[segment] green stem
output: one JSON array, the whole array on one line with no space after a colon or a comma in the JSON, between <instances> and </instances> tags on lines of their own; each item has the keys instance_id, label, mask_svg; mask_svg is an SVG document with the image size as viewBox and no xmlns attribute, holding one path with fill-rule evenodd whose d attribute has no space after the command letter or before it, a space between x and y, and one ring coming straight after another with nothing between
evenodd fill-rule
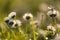
<instances>
[{"instance_id":1,"label":"green stem","mask_svg":"<svg viewBox=\"0 0 60 40\"><path fill-rule=\"evenodd\" d=\"M26 34L27 32L27 26L28 28L27 23L29 22L26 22Z\"/></svg>"},{"instance_id":2,"label":"green stem","mask_svg":"<svg viewBox=\"0 0 60 40\"><path fill-rule=\"evenodd\" d=\"M54 26L56 24L56 20L53 16L52 18L52 25Z\"/></svg>"},{"instance_id":3,"label":"green stem","mask_svg":"<svg viewBox=\"0 0 60 40\"><path fill-rule=\"evenodd\" d=\"M12 31L8 26L6 26L9 31L11 31L11 32L16 39L17 39L17 38L14 32L13 33L13 29Z\"/></svg>"},{"instance_id":4,"label":"green stem","mask_svg":"<svg viewBox=\"0 0 60 40\"><path fill-rule=\"evenodd\" d=\"M35 31L35 29L34 24L32 24L33 36L33 40L36 40ZM33 20L31 21L33 22Z\"/></svg>"}]
</instances>

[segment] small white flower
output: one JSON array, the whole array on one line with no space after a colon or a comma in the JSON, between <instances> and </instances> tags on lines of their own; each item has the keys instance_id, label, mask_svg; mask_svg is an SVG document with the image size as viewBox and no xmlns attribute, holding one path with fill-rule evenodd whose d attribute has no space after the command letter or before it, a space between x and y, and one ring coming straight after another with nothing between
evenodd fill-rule
<instances>
[{"instance_id":1,"label":"small white flower","mask_svg":"<svg viewBox=\"0 0 60 40\"><path fill-rule=\"evenodd\" d=\"M20 20L16 20L16 22L18 25L19 26L23 25L22 24Z\"/></svg>"},{"instance_id":2,"label":"small white flower","mask_svg":"<svg viewBox=\"0 0 60 40\"><path fill-rule=\"evenodd\" d=\"M16 20L12 21L15 23L12 25L12 28L16 28L17 26L21 26L22 25L20 20Z\"/></svg>"},{"instance_id":3,"label":"small white flower","mask_svg":"<svg viewBox=\"0 0 60 40\"><path fill-rule=\"evenodd\" d=\"M7 16L10 18L14 18L16 16L16 12L12 12Z\"/></svg>"},{"instance_id":4,"label":"small white flower","mask_svg":"<svg viewBox=\"0 0 60 40\"><path fill-rule=\"evenodd\" d=\"M24 20L31 20L33 17L34 16L30 13L25 13L23 17Z\"/></svg>"},{"instance_id":5,"label":"small white flower","mask_svg":"<svg viewBox=\"0 0 60 40\"><path fill-rule=\"evenodd\" d=\"M8 24L12 26L14 24L14 20L10 19Z\"/></svg>"},{"instance_id":6,"label":"small white flower","mask_svg":"<svg viewBox=\"0 0 60 40\"><path fill-rule=\"evenodd\" d=\"M49 25L48 27L47 25L47 29L50 30L54 31L55 33L56 30L54 26Z\"/></svg>"},{"instance_id":7,"label":"small white flower","mask_svg":"<svg viewBox=\"0 0 60 40\"><path fill-rule=\"evenodd\" d=\"M57 15L57 11L55 9L51 8L50 8L47 14L47 15L51 17L55 17Z\"/></svg>"},{"instance_id":8,"label":"small white flower","mask_svg":"<svg viewBox=\"0 0 60 40\"><path fill-rule=\"evenodd\" d=\"M5 19L4 17L4 21L7 23L8 23L10 19L8 18L10 17L6 17Z\"/></svg>"},{"instance_id":9,"label":"small white flower","mask_svg":"<svg viewBox=\"0 0 60 40\"><path fill-rule=\"evenodd\" d=\"M17 21L13 20L14 25L13 23L12 28L17 28L14 26L17 26L16 22Z\"/></svg>"}]
</instances>

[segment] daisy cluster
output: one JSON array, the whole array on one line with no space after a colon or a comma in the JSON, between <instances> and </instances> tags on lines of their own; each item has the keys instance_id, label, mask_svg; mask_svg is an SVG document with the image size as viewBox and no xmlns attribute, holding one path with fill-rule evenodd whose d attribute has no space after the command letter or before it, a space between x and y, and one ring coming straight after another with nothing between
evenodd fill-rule
<instances>
[{"instance_id":1,"label":"daisy cluster","mask_svg":"<svg viewBox=\"0 0 60 40\"><path fill-rule=\"evenodd\" d=\"M52 24L47 26L46 30L44 30L39 27L40 25L39 26L39 21L38 20L34 20L34 18L32 14L33 13L25 13L23 16L24 21L28 21L30 25L34 26L32 27L30 27L34 30L30 32L34 32L33 33L32 37L33 36L33 40L35 40L36 39L37 40L41 40L39 39L43 40L46 40L53 39L56 34L56 29L54 25L52 25ZM22 26L22 21L14 18L16 18L16 16L17 13L16 12L12 12L10 13L9 13L7 17L4 18L5 23L12 28L16 28ZM57 16L57 11L52 7L48 7L48 9L47 16L48 16L53 19ZM32 40L31 38L28 38L29 39L27 40ZM29 37L31 35L27 36ZM36 33L36 31L37 31L37 32ZM27 34L27 33L26 32L26 34ZM36 36L36 37L35 38L35 36ZM43 37L40 37L41 36ZM43 39L43 38L44 38L45 39Z\"/></svg>"},{"instance_id":2,"label":"daisy cluster","mask_svg":"<svg viewBox=\"0 0 60 40\"><path fill-rule=\"evenodd\" d=\"M4 20L7 25L12 26L12 28L14 28L18 26L21 26L22 25L20 20L16 20L14 19L16 16L16 12L11 12Z\"/></svg>"}]
</instances>

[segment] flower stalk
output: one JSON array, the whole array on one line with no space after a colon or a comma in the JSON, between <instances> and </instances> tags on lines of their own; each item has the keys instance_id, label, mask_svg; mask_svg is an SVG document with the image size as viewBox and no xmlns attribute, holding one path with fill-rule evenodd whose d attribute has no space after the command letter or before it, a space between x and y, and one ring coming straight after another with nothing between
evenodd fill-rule
<instances>
[{"instance_id":1,"label":"flower stalk","mask_svg":"<svg viewBox=\"0 0 60 40\"><path fill-rule=\"evenodd\" d=\"M35 29L34 24L32 24L33 36L33 40L36 40L35 31ZM33 18L32 17L32 21L33 23Z\"/></svg>"}]
</instances>

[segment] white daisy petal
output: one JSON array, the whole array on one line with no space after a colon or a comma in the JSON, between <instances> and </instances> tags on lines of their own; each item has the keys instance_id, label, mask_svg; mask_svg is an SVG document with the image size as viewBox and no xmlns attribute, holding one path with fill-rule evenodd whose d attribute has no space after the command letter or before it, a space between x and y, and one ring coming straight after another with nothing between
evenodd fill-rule
<instances>
[{"instance_id":1,"label":"white daisy petal","mask_svg":"<svg viewBox=\"0 0 60 40\"><path fill-rule=\"evenodd\" d=\"M49 29L55 32L56 30L57 29L53 26L49 25L50 26L47 26L48 31Z\"/></svg>"},{"instance_id":2,"label":"white daisy petal","mask_svg":"<svg viewBox=\"0 0 60 40\"><path fill-rule=\"evenodd\" d=\"M57 11L56 10L52 8L48 8L49 10L47 13L47 15L51 17L55 17L57 15Z\"/></svg>"},{"instance_id":3,"label":"white daisy petal","mask_svg":"<svg viewBox=\"0 0 60 40\"><path fill-rule=\"evenodd\" d=\"M12 25L12 28L16 28L17 26L21 26L22 25L20 20L16 20L12 21L15 23Z\"/></svg>"},{"instance_id":4,"label":"white daisy petal","mask_svg":"<svg viewBox=\"0 0 60 40\"><path fill-rule=\"evenodd\" d=\"M16 22L17 21L13 20L14 24L13 23L12 28L15 28Z\"/></svg>"},{"instance_id":5,"label":"white daisy petal","mask_svg":"<svg viewBox=\"0 0 60 40\"><path fill-rule=\"evenodd\" d=\"M10 19L8 24L12 26L14 24L14 20Z\"/></svg>"},{"instance_id":6,"label":"white daisy petal","mask_svg":"<svg viewBox=\"0 0 60 40\"><path fill-rule=\"evenodd\" d=\"M22 25L20 20L16 20L16 23L19 25L17 26L21 26Z\"/></svg>"},{"instance_id":7,"label":"white daisy petal","mask_svg":"<svg viewBox=\"0 0 60 40\"><path fill-rule=\"evenodd\" d=\"M11 18L7 17L3 19L5 20L4 21L7 23L8 23L10 19Z\"/></svg>"},{"instance_id":8,"label":"white daisy petal","mask_svg":"<svg viewBox=\"0 0 60 40\"><path fill-rule=\"evenodd\" d=\"M48 16L52 14L52 11L48 11L47 16L48 14Z\"/></svg>"},{"instance_id":9,"label":"white daisy petal","mask_svg":"<svg viewBox=\"0 0 60 40\"><path fill-rule=\"evenodd\" d=\"M48 7L48 9L53 9L50 7Z\"/></svg>"},{"instance_id":10,"label":"white daisy petal","mask_svg":"<svg viewBox=\"0 0 60 40\"><path fill-rule=\"evenodd\" d=\"M33 17L34 16L30 13L25 13L23 17L24 20L31 20Z\"/></svg>"},{"instance_id":11,"label":"white daisy petal","mask_svg":"<svg viewBox=\"0 0 60 40\"><path fill-rule=\"evenodd\" d=\"M7 16L10 18L15 17L16 16L16 12L12 12Z\"/></svg>"},{"instance_id":12,"label":"white daisy petal","mask_svg":"<svg viewBox=\"0 0 60 40\"><path fill-rule=\"evenodd\" d=\"M10 19L9 18L9 17L5 17L4 20Z\"/></svg>"}]
</instances>

